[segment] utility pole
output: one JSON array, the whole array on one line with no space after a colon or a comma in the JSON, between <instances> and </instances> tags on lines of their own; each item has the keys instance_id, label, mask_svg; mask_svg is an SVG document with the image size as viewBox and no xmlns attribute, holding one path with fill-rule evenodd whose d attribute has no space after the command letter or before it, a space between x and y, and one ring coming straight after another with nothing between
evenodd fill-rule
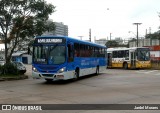
<instances>
[{"instance_id":1,"label":"utility pole","mask_svg":"<svg viewBox=\"0 0 160 113\"><path fill-rule=\"evenodd\" d=\"M151 27L149 27L149 31L150 37L150 46L152 46L152 42L151 33Z\"/></svg>"},{"instance_id":2,"label":"utility pole","mask_svg":"<svg viewBox=\"0 0 160 113\"><path fill-rule=\"evenodd\" d=\"M151 27L149 27L149 34L151 34Z\"/></svg>"},{"instance_id":3,"label":"utility pole","mask_svg":"<svg viewBox=\"0 0 160 113\"><path fill-rule=\"evenodd\" d=\"M89 30L89 40L91 43L91 27Z\"/></svg>"},{"instance_id":4,"label":"utility pole","mask_svg":"<svg viewBox=\"0 0 160 113\"><path fill-rule=\"evenodd\" d=\"M110 33L110 39L111 41L111 37L112 33Z\"/></svg>"},{"instance_id":5,"label":"utility pole","mask_svg":"<svg viewBox=\"0 0 160 113\"><path fill-rule=\"evenodd\" d=\"M146 33L145 38L147 36L148 32L147 28L146 30Z\"/></svg>"},{"instance_id":6,"label":"utility pole","mask_svg":"<svg viewBox=\"0 0 160 113\"><path fill-rule=\"evenodd\" d=\"M138 25L141 25L143 23L134 23L132 24L137 25L137 48L138 46Z\"/></svg>"}]
</instances>

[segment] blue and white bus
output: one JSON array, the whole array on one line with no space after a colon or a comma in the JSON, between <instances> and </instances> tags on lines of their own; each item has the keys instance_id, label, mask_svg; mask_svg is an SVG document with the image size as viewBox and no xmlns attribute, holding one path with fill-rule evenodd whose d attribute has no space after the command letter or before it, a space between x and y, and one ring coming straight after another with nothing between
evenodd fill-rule
<instances>
[{"instance_id":1,"label":"blue and white bus","mask_svg":"<svg viewBox=\"0 0 160 113\"><path fill-rule=\"evenodd\" d=\"M106 47L104 46L89 42L76 39L64 36L39 36L35 38L33 46L33 57L32 70L32 74L33 78L43 78L48 81L59 80L77 79L82 76L92 74L94 73L98 74L102 71L106 69L107 60L105 55L106 51Z\"/></svg>"}]
</instances>

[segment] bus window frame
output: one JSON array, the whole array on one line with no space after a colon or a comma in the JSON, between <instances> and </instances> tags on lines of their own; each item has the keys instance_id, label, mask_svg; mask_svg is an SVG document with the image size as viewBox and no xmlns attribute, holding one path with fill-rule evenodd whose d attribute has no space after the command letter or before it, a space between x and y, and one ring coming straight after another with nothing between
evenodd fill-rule
<instances>
[{"instance_id":1,"label":"bus window frame","mask_svg":"<svg viewBox=\"0 0 160 113\"><path fill-rule=\"evenodd\" d=\"M67 56L68 60L66 61L71 62L75 61L74 60L74 54L73 49L74 51L73 46L73 44L72 43L68 43L67 46Z\"/></svg>"}]
</instances>

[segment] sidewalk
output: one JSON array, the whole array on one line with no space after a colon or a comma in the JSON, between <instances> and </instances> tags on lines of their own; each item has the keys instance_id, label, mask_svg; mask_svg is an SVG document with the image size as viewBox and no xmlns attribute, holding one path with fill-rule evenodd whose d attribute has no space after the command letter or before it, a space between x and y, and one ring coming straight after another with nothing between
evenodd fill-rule
<instances>
[{"instance_id":1,"label":"sidewalk","mask_svg":"<svg viewBox=\"0 0 160 113\"><path fill-rule=\"evenodd\" d=\"M26 71L25 75L29 76L28 77L32 75L32 65L30 64L25 64L26 68L27 71Z\"/></svg>"}]
</instances>

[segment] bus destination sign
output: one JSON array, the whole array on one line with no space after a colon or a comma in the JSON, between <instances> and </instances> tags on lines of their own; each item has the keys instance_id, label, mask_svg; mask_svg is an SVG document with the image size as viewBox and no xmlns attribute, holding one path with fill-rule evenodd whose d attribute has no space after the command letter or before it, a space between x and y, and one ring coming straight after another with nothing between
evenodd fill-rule
<instances>
[{"instance_id":1,"label":"bus destination sign","mask_svg":"<svg viewBox=\"0 0 160 113\"><path fill-rule=\"evenodd\" d=\"M60 38L54 39L56 38L52 39L54 38L38 38L34 41L37 43L64 43L66 41L64 39Z\"/></svg>"}]
</instances>

